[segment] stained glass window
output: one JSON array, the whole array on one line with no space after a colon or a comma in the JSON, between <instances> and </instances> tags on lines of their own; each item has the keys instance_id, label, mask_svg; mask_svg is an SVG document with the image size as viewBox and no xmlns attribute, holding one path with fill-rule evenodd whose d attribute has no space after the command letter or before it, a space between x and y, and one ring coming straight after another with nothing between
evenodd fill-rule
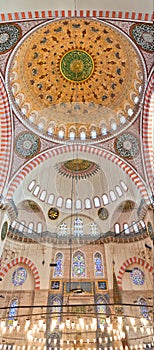
<instances>
[{"instance_id":1,"label":"stained glass window","mask_svg":"<svg viewBox=\"0 0 154 350\"><path fill-rule=\"evenodd\" d=\"M23 284L26 280L27 276L27 271L22 267L20 267L16 269L13 273L12 278L12 282L15 286L19 286Z\"/></svg>"},{"instance_id":2,"label":"stained glass window","mask_svg":"<svg viewBox=\"0 0 154 350\"><path fill-rule=\"evenodd\" d=\"M101 254L97 252L96 254L95 252L94 259L94 266L95 270L94 274L96 278L97 277L103 276L103 271L102 258Z\"/></svg>"},{"instance_id":3,"label":"stained glass window","mask_svg":"<svg viewBox=\"0 0 154 350\"><path fill-rule=\"evenodd\" d=\"M85 258L83 253L79 251L78 251L74 253L73 258L73 269L72 273L73 277L85 277Z\"/></svg>"},{"instance_id":4,"label":"stained glass window","mask_svg":"<svg viewBox=\"0 0 154 350\"><path fill-rule=\"evenodd\" d=\"M140 308L141 314L144 316L142 317L149 318L149 313L146 300L144 298L140 298L139 301L140 306L141 304Z\"/></svg>"},{"instance_id":5,"label":"stained glass window","mask_svg":"<svg viewBox=\"0 0 154 350\"><path fill-rule=\"evenodd\" d=\"M9 308L8 317L8 326L12 326L13 325L13 321L17 315L18 300L19 299L15 298L11 300Z\"/></svg>"},{"instance_id":6,"label":"stained glass window","mask_svg":"<svg viewBox=\"0 0 154 350\"><path fill-rule=\"evenodd\" d=\"M54 269L53 277L62 277L63 273L63 254L59 252L58 252L55 257L55 263L57 263L57 265Z\"/></svg>"},{"instance_id":7,"label":"stained glass window","mask_svg":"<svg viewBox=\"0 0 154 350\"><path fill-rule=\"evenodd\" d=\"M97 306L96 308L98 316L98 327L100 327L100 325L105 325L106 321L105 322L106 318L107 310L106 301L101 296L97 298L96 302Z\"/></svg>"},{"instance_id":8,"label":"stained glass window","mask_svg":"<svg viewBox=\"0 0 154 350\"><path fill-rule=\"evenodd\" d=\"M98 234L98 228L97 224L93 222L93 223L90 224L90 235L94 236Z\"/></svg>"},{"instance_id":9,"label":"stained glass window","mask_svg":"<svg viewBox=\"0 0 154 350\"><path fill-rule=\"evenodd\" d=\"M66 223L62 223L62 225L61 223L59 227L59 231L58 235L61 236L66 236L67 234L67 227Z\"/></svg>"},{"instance_id":10,"label":"stained glass window","mask_svg":"<svg viewBox=\"0 0 154 350\"><path fill-rule=\"evenodd\" d=\"M83 223L82 219L78 218L76 218L74 224L74 235L77 237L79 237L83 235Z\"/></svg>"},{"instance_id":11,"label":"stained glass window","mask_svg":"<svg viewBox=\"0 0 154 350\"><path fill-rule=\"evenodd\" d=\"M55 297L54 299L53 297L52 304L51 312L52 320L54 320L58 322L56 323L60 322L61 307L61 303L62 303L60 298L59 297Z\"/></svg>"},{"instance_id":12,"label":"stained glass window","mask_svg":"<svg viewBox=\"0 0 154 350\"><path fill-rule=\"evenodd\" d=\"M144 272L138 268L133 268L132 272L130 273L130 277L133 283L137 285L143 285L145 280Z\"/></svg>"}]
</instances>

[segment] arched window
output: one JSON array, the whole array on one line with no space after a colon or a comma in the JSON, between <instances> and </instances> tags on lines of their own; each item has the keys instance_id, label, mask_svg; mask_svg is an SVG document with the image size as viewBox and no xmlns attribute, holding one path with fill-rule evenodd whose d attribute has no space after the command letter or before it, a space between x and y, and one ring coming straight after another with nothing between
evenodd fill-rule
<instances>
[{"instance_id":1,"label":"arched window","mask_svg":"<svg viewBox=\"0 0 154 350\"><path fill-rule=\"evenodd\" d=\"M51 306L51 317L52 321L54 320L53 324L55 321L56 323L56 325L60 322L61 308L62 301L61 300L59 297L55 297L52 299ZM52 323L51 326L52 328ZM54 324L53 326L55 326Z\"/></svg>"},{"instance_id":2,"label":"arched window","mask_svg":"<svg viewBox=\"0 0 154 350\"><path fill-rule=\"evenodd\" d=\"M77 237L79 237L83 235L83 223L82 219L78 218L76 218L74 222L74 235Z\"/></svg>"},{"instance_id":3,"label":"arched window","mask_svg":"<svg viewBox=\"0 0 154 350\"><path fill-rule=\"evenodd\" d=\"M90 225L90 235L92 236L96 236L98 233L98 227L96 223L92 222Z\"/></svg>"},{"instance_id":4,"label":"arched window","mask_svg":"<svg viewBox=\"0 0 154 350\"><path fill-rule=\"evenodd\" d=\"M12 326L13 325L13 321L16 317L17 316L18 300L19 299L16 298L12 299L9 306L8 319L7 324L8 322L8 326Z\"/></svg>"},{"instance_id":5,"label":"arched window","mask_svg":"<svg viewBox=\"0 0 154 350\"><path fill-rule=\"evenodd\" d=\"M51 193L48 198L47 203L49 204L53 204L54 202L54 198L55 198L54 194Z\"/></svg>"},{"instance_id":6,"label":"arched window","mask_svg":"<svg viewBox=\"0 0 154 350\"><path fill-rule=\"evenodd\" d=\"M99 197L95 196L93 200L94 200L94 207L96 208L100 207L101 203L100 205L100 201Z\"/></svg>"},{"instance_id":7,"label":"arched window","mask_svg":"<svg viewBox=\"0 0 154 350\"><path fill-rule=\"evenodd\" d=\"M73 260L72 273L73 277L85 277L85 259L84 254L80 251L76 251L78 252L75 252L73 256Z\"/></svg>"},{"instance_id":8,"label":"arched window","mask_svg":"<svg viewBox=\"0 0 154 350\"><path fill-rule=\"evenodd\" d=\"M53 277L62 277L63 273L63 254L59 252L58 252L55 257L55 263L57 263L57 265L54 269Z\"/></svg>"},{"instance_id":9,"label":"arched window","mask_svg":"<svg viewBox=\"0 0 154 350\"><path fill-rule=\"evenodd\" d=\"M40 195L40 197L39 197L41 201L45 201L46 195L47 195L47 191L45 190L43 190Z\"/></svg>"},{"instance_id":10,"label":"arched window","mask_svg":"<svg viewBox=\"0 0 154 350\"><path fill-rule=\"evenodd\" d=\"M66 236L67 234L67 227L66 223L62 223L61 225L60 223L58 235L61 236Z\"/></svg>"},{"instance_id":11,"label":"arched window","mask_svg":"<svg viewBox=\"0 0 154 350\"><path fill-rule=\"evenodd\" d=\"M149 311L147 305L147 303L145 299L141 297L138 302L141 306L140 307L140 311L143 317L147 318L148 320L149 316Z\"/></svg>"},{"instance_id":12,"label":"arched window","mask_svg":"<svg viewBox=\"0 0 154 350\"><path fill-rule=\"evenodd\" d=\"M96 309L97 311L98 327L100 328L106 324L106 316L108 312L107 308L106 301L102 296L98 296L97 300L96 301L96 305L97 305Z\"/></svg>"},{"instance_id":13,"label":"arched window","mask_svg":"<svg viewBox=\"0 0 154 350\"><path fill-rule=\"evenodd\" d=\"M85 207L86 209L90 209L91 207L91 202L89 198L86 198L85 201Z\"/></svg>"},{"instance_id":14,"label":"arched window","mask_svg":"<svg viewBox=\"0 0 154 350\"><path fill-rule=\"evenodd\" d=\"M28 186L28 190L31 191L32 191L33 187L34 188L36 181L34 180L32 180L30 184Z\"/></svg>"},{"instance_id":15,"label":"arched window","mask_svg":"<svg viewBox=\"0 0 154 350\"><path fill-rule=\"evenodd\" d=\"M115 233L118 234L120 233L120 227L119 223L115 223L114 228Z\"/></svg>"},{"instance_id":16,"label":"arched window","mask_svg":"<svg viewBox=\"0 0 154 350\"><path fill-rule=\"evenodd\" d=\"M62 197L58 197L57 200L57 204L56 202L57 207L61 208L63 204L63 198Z\"/></svg>"},{"instance_id":17,"label":"arched window","mask_svg":"<svg viewBox=\"0 0 154 350\"><path fill-rule=\"evenodd\" d=\"M126 192L128 189L127 185L124 183L125 182L121 180L120 183L122 187L122 189Z\"/></svg>"},{"instance_id":18,"label":"arched window","mask_svg":"<svg viewBox=\"0 0 154 350\"><path fill-rule=\"evenodd\" d=\"M72 207L72 199L68 198L66 201L65 207L67 208L65 209L71 209Z\"/></svg>"},{"instance_id":19,"label":"arched window","mask_svg":"<svg viewBox=\"0 0 154 350\"><path fill-rule=\"evenodd\" d=\"M123 193L120 187L118 186L115 187L115 188L118 195L120 198L123 194Z\"/></svg>"},{"instance_id":20,"label":"arched window","mask_svg":"<svg viewBox=\"0 0 154 350\"><path fill-rule=\"evenodd\" d=\"M110 197L112 201L112 202L116 200L117 198L115 193L112 189L110 192Z\"/></svg>"},{"instance_id":21,"label":"arched window","mask_svg":"<svg viewBox=\"0 0 154 350\"><path fill-rule=\"evenodd\" d=\"M103 204L106 205L110 202L109 201L107 194L103 194L102 196Z\"/></svg>"},{"instance_id":22,"label":"arched window","mask_svg":"<svg viewBox=\"0 0 154 350\"><path fill-rule=\"evenodd\" d=\"M82 209L82 203L80 199L76 200L76 209Z\"/></svg>"},{"instance_id":23,"label":"arched window","mask_svg":"<svg viewBox=\"0 0 154 350\"><path fill-rule=\"evenodd\" d=\"M28 225L28 234L32 234L33 232L34 227L34 223L32 222L31 221Z\"/></svg>"},{"instance_id":24,"label":"arched window","mask_svg":"<svg viewBox=\"0 0 154 350\"><path fill-rule=\"evenodd\" d=\"M102 256L98 251L96 254L95 252L94 259L94 269L95 269L94 273L95 277L102 277L103 275L103 269L102 260Z\"/></svg>"},{"instance_id":25,"label":"arched window","mask_svg":"<svg viewBox=\"0 0 154 350\"><path fill-rule=\"evenodd\" d=\"M123 225L125 233L125 234L129 234L129 225L126 223L123 224Z\"/></svg>"},{"instance_id":26,"label":"arched window","mask_svg":"<svg viewBox=\"0 0 154 350\"><path fill-rule=\"evenodd\" d=\"M33 193L33 195L37 197L39 193L40 189L40 187L41 186L37 185L34 190Z\"/></svg>"},{"instance_id":27,"label":"arched window","mask_svg":"<svg viewBox=\"0 0 154 350\"><path fill-rule=\"evenodd\" d=\"M43 229L43 226L41 222L38 222L37 227L37 233L41 234Z\"/></svg>"}]
</instances>

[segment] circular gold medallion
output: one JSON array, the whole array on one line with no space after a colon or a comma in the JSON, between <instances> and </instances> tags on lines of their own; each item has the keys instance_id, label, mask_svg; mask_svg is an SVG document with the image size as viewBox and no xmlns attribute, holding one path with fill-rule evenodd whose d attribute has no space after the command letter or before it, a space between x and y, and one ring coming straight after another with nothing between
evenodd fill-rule
<instances>
[{"instance_id":1,"label":"circular gold medallion","mask_svg":"<svg viewBox=\"0 0 154 350\"><path fill-rule=\"evenodd\" d=\"M3 241L5 238L7 234L8 228L8 223L5 221L2 226L1 231L1 240Z\"/></svg>"},{"instance_id":2,"label":"circular gold medallion","mask_svg":"<svg viewBox=\"0 0 154 350\"><path fill-rule=\"evenodd\" d=\"M99 207L98 213L98 217L102 220L106 220L107 219L109 214L107 209L103 207L101 207L100 209Z\"/></svg>"},{"instance_id":3,"label":"circular gold medallion","mask_svg":"<svg viewBox=\"0 0 154 350\"><path fill-rule=\"evenodd\" d=\"M94 63L92 57L86 51L82 50L72 50L68 52L62 57L62 58L60 62L60 70L63 76L68 80L74 82L81 82L86 80L92 75L94 68Z\"/></svg>"},{"instance_id":4,"label":"circular gold medallion","mask_svg":"<svg viewBox=\"0 0 154 350\"><path fill-rule=\"evenodd\" d=\"M52 220L56 220L58 218L59 214L59 210L57 208L53 207L54 208L50 208L48 212L48 217Z\"/></svg>"}]
</instances>

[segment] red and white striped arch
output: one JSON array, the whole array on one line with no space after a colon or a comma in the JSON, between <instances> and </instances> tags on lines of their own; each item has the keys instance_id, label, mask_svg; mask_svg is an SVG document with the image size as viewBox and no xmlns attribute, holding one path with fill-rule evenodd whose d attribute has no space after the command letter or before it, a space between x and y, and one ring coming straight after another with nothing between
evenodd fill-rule
<instances>
[{"instance_id":1,"label":"red and white striped arch","mask_svg":"<svg viewBox=\"0 0 154 350\"><path fill-rule=\"evenodd\" d=\"M12 180L9 185L7 196L8 199L12 198L15 191L27 175L34 169L46 160L57 156L63 154L73 152L71 153L78 152L92 154L97 156L102 157L110 161L120 167L131 179L135 184L140 192L142 196L145 200L148 200L148 195L146 190L146 186L135 170L129 164L125 162L119 157L111 152L95 146L85 145L63 145L57 147L53 149L47 150L38 155L21 167L16 175Z\"/></svg>"},{"instance_id":2,"label":"red and white striped arch","mask_svg":"<svg viewBox=\"0 0 154 350\"><path fill-rule=\"evenodd\" d=\"M145 94L144 107L143 116L142 129L143 149L144 151L145 169L151 189L152 193L153 191L153 127L154 119L153 121L154 111L154 93L153 89L154 85L154 73L152 73L150 78L148 86Z\"/></svg>"},{"instance_id":3,"label":"red and white striped arch","mask_svg":"<svg viewBox=\"0 0 154 350\"><path fill-rule=\"evenodd\" d=\"M145 268L150 272L154 271L153 270L153 267L147 262L143 259L139 257L134 257L127 259L121 266L118 273L117 280L118 285L121 290L122 288L122 279L126 269L128 269L132 264L136 264L140 265Z\"/></svg>"},{"instance_id":4,"label":"red and white striped arch","mask_svg":"<svg viewBox=\"0 0 154 350\"><path fill-rule=\"evenodd\" d=\"M143 21L148 21L152 22L153 20L153 13L143 13L139 12L123 11L100 10L90 9L91 10L86 9L82 10L68 10L70 9L65 10L61 10L57 9L59 10L30 11L26 11L10 13L6 13L0 14L0 21L15 21L25 19L54 18L76 17L80 17L107 18L119 19Z\"/></svg>"},{"instance_id":5,"label":"red and white striped arch","mask_svg":"<svg viewBox=\"0 0 154 350\"><path fill-rule=\"evenodd\" d=\"M12 128L11 119L11 115L8 98L4 84L2 76L0 74L0 192L2 195L4 187L7 180L8 175L10 167L11 151Z\"/></svg>"},{"instance_id":6,"label":"red and white striped arch","mask_svg":"<svg viewBox=\"0 0 154 350\"><path fill-rule=\"evenodd\" d=\"M32 273L34 278L35 288L36 289L40 289L40 277L37 269L33 262L29 259L24 257L20 257L12 260L11 262L7 263L7 265L0 270L0 277L4 278L5 276L11 268L17 265L21 264L25 264L30 269Z\"/></svg>"}]
</instances>

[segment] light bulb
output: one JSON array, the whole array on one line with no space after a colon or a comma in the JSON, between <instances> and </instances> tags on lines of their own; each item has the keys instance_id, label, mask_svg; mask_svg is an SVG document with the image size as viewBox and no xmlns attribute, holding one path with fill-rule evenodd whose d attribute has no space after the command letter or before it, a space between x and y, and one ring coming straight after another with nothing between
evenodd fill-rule
<instances>
[{"instance_id":1,"label":"light bulb","mask_svg":"<svg viewBox=\"0 0 154 350\"><path fill-rule=\"evenodd\" d=\"M121 325L122 323L122 317L120 315L118 318L118 321Z\"/></svg>"},{"instance_id":2,"label":"light bulb","mask_svg":"<svg viewBox=\"0 0 154 350\"><path fill-rule=\"evenodd\" d=\"M43 320L41 318L39 321L39 327L41 328L43 325Z\"/></svg>"},{"instance_id":3,"label":"light bulb","mask_svg":"<svg viewBox=\"0 0 154 350\"><path fill-rule=\"evenodd\" d=\"M130 321L133 327L135 324L135 319L131 317L130 316Z\"/></svg>"},{"instance_id":4,"label":"light bulb","mask_svg":"<svg viewBox=\"0 0 154 350\"><path fill-rule=\"evenodd\" d=\"M3 327L2 332L3 333L7 332L6 331L6 327L7 326Z\"/></svg>"}]
</instances>

